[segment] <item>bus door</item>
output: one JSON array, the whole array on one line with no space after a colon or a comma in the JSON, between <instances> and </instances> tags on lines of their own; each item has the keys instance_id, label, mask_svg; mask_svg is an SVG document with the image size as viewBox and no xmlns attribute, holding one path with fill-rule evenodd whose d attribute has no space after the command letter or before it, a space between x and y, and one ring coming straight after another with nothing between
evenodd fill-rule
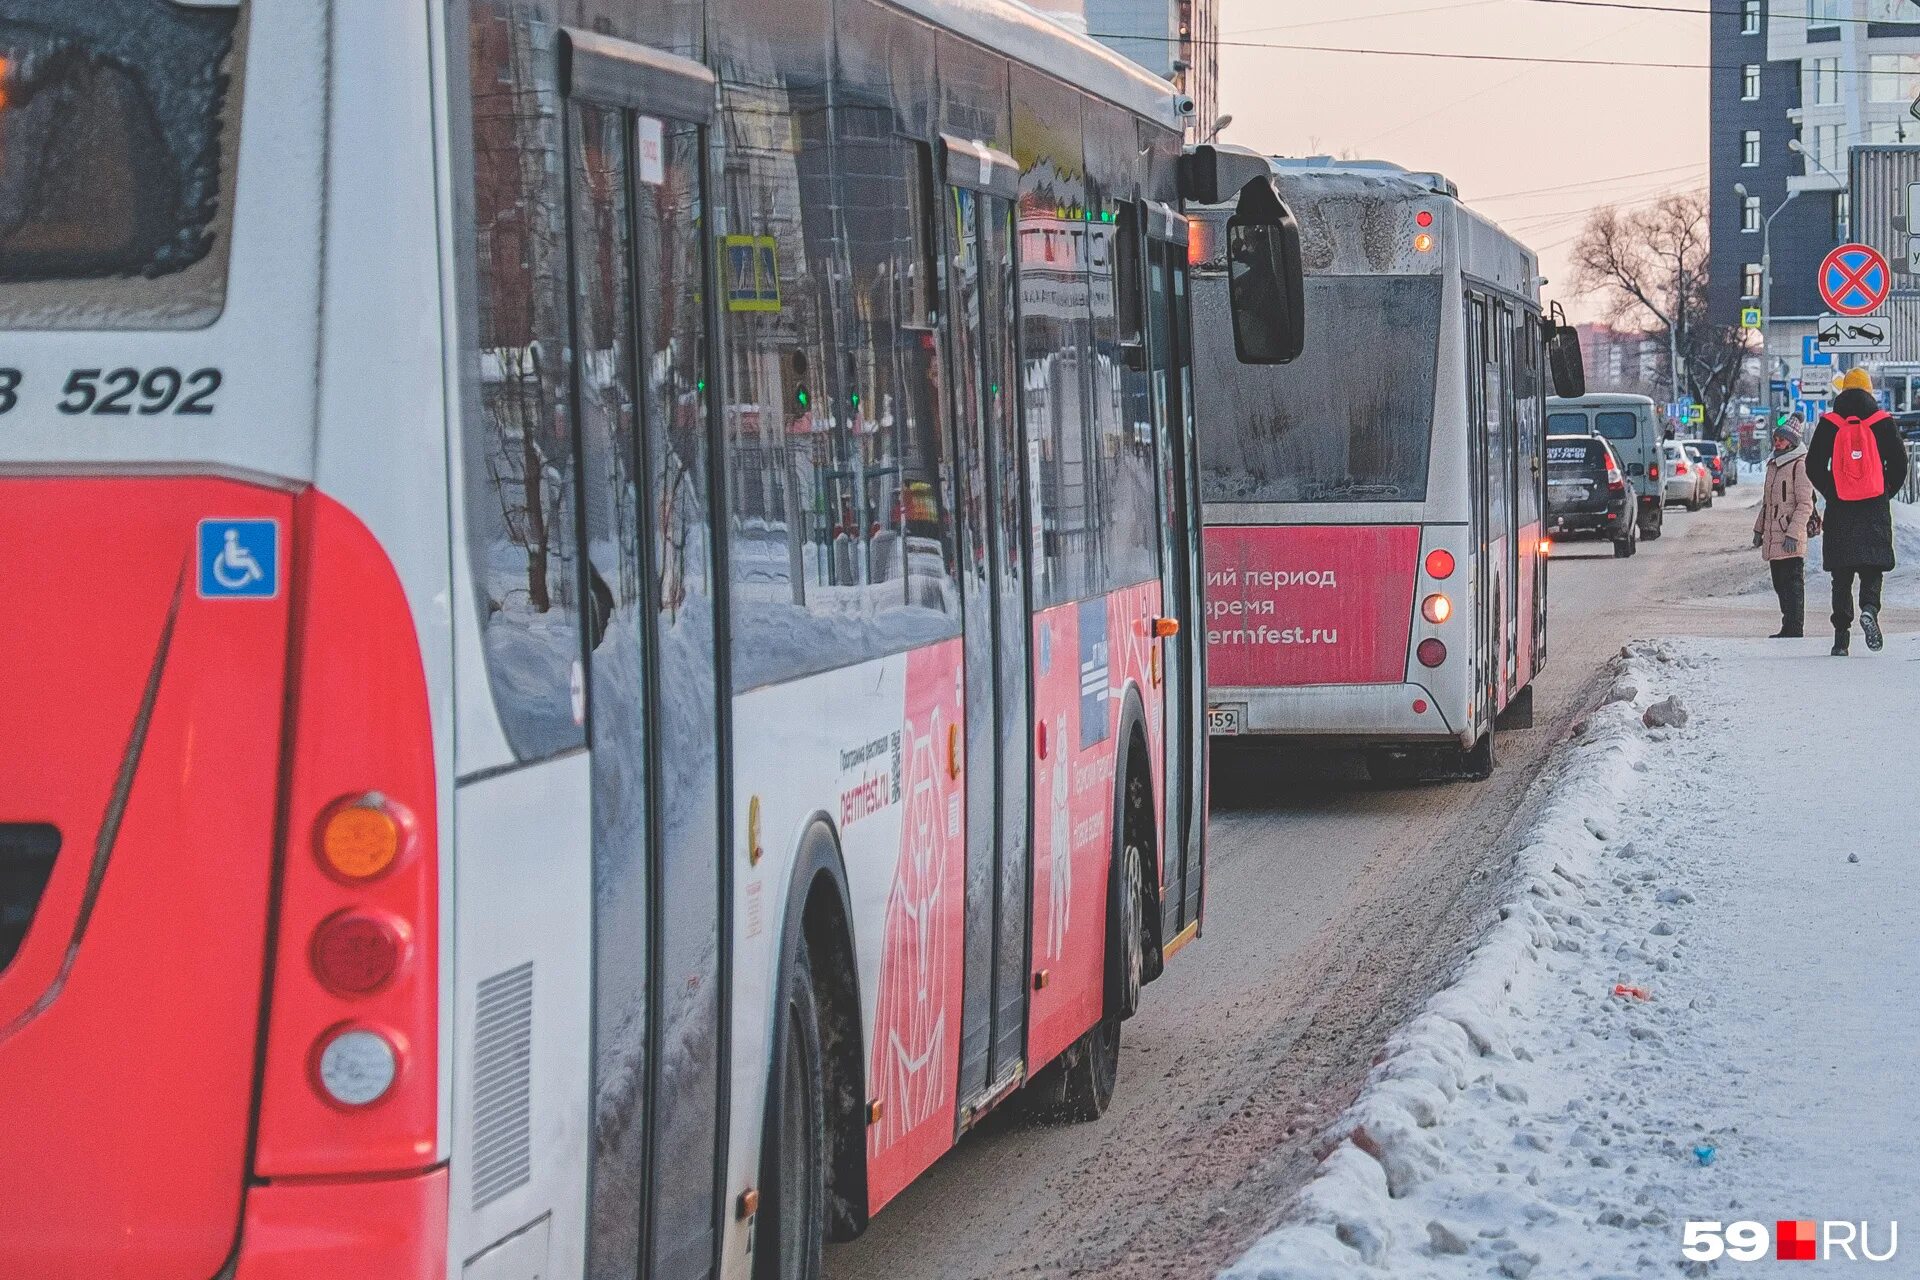
<instances>
[{"instance_id":1,"label":"bus door","mask_svg":"<svg viewBox=\"0 0 1920 1280\"><path fill-rule=\"evenodd\" d=\"M1498 599L1499 576L1493 559L1499 550L1497 449L1493 439L1495 410L1491 399L1489 309L1487 301L1474 294L1469 303L1468 435L1470 440L1469 461L1473 499L1471 544L1475 549L1475 652L1474 723L1489 725L1498 709L1499 619L1505 608Z\"/></svg>"},{"instance_id":2,"label":"bus door","mask_svg":"<svg viewBox=\"0 0 1920 1280\"><path fill-rule=\"evenodd\" d=\"M1520 539L1526 523L1521 517L1522 418L1517 411L1514 338L1515 312L1503 301L1494 305L1492 377L1497 380L1499 395L1491 401L1498 405L1500 416L1499 440L1503 454L1498 461L1505 518L1502 525L1508 545L1503 560L1504 585L1500 595L1505 610L1502 620L1502 704L1521 684L1519 668L1522 548Z\"/></svg>"},{"instance_id":3,"label":"bus door","mask_svg":"<svg viewBox=\"0 0 1920 1280\"><path fill-rule=\"evenodd\" d=\"M719 675L715 638L720 597L711 498L708 229L704 203L705 131L714 98L713 77L700 65L624 41L568 30L565 134L572 256L573 387L582 460L588 731L591 750L594 965L587 1277L710 1276L717 1264L726 1056L726 982Z\"/></svg>"},{"instance_id":4,"label":"bus door","mask_svg":"<svg viewBox=\"0 0 1920 1280\"><path fill-rule=\"evenodd\" d=\"M1205 739L1196 727L1203 705L1203 614L1199 593L1202 581L1193 531L1198 524L1191 409L1186 267L1187 223L1176 216L1153 205L1147 259L1147 354L1159 449L1163 615L1179 623L1179 632L1159 643L1164 714L1164 771L1165 841L1161 938L1170 943L1198 921Z\"/></svg>"},{"instance_id":5,"label":"bus door","mask_svg":"<svg viewBox=\"0 0 1920 1280\"><path fill-rule=\"evenodd\" d=\"M964 1130L1022 1077L1027 1001L1030 862L1030 722L1028 536L1017 392L1013 210L1020 170L1012 158L978 143L945 138L947 251L951 266L949 320L953 394L959 428L958 503L961 512L965 665L967 839L963 1005L956 1129Z\"/></svg>"}]
</instances>

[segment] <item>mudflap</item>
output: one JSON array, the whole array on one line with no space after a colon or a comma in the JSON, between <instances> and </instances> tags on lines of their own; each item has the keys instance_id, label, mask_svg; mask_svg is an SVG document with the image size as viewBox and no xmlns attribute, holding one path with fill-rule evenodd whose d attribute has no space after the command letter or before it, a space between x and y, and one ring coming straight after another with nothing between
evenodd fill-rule
<instances>
[{"instance_id":1,"label":"mudflap","mask_svg":"<svg viewBox=\"0 0 1920 1280\"><path fill-rule=\"evenodd\" d=\"M1500 714L1496 723L1500 730L1530 729L1534 727L1534 687L1530 683L1520 691Z\"/></svg>"}]
</instances>

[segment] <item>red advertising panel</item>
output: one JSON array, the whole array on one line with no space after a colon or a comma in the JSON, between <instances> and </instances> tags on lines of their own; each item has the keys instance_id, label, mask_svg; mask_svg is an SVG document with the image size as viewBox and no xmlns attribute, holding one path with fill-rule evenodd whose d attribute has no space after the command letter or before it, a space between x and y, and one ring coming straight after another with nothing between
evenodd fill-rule
<instances>
[{"instance_id":1,"label":"red advertising panel","mask_svg":"<svg viewBox=\"0 0 1920 1280\"><path fill-rule=\"evenodd\" d=\"M1405 676L1421 535L1419 526L1215 526L1205 529L1209 682L1224 687L1400 683Z\"/></svg>"}]
</instances>

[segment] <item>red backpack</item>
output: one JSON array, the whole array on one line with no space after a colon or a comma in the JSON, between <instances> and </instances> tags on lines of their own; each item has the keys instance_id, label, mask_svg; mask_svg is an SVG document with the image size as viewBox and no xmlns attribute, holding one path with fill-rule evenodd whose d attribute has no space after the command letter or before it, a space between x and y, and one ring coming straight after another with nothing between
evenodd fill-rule
<instances>
[{"instance_id":1,"label":"red backpack","mask_svg":"<svg viewBox=\"0 0 1920 1280\"><path fill-rule=\"evenodd\" d=\"M1882 410L1865 419L1829 414L1836 427L1832 459L1832 475L1837 497L1847 502L1882 498L1886 491L1886 479L1874 429L1879 422L1891 416Z\"/></svg>"}]
</instances>

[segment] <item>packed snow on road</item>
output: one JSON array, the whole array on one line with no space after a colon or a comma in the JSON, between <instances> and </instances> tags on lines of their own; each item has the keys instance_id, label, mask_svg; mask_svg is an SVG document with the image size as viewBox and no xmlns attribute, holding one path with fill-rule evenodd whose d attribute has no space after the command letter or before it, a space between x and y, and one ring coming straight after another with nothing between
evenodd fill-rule
<instances>
[{"instance_id":1,"label":"packed snow on road","mask_svg":"<svg viewBox=\"0 0 1920 1280\"><path fill-rule=\"evenodd\" d=\"M1920 1048L1920 949L1913 945L1912 791L1905 719L1920 702L1920 636L1890 636L1884 653L1831 659L1817 626L1806 640L1666 641L1631 645L1613 665L1610 689L1540 779L1538 814L1520 852L1513 890L1454 981L1393 1039L1356 1102L1328 1133L1323 1165L1274 1230L1226 1273L1234 1280L1377 1275L1412 1278L1722 1274L1737 1222L1739 1247L1771 1260L1812 1246L1814 1259L1887 1254L1919 1164L1912 1141L1920 1111L1910 1080Z\"/></svg>"}]
</instances>

